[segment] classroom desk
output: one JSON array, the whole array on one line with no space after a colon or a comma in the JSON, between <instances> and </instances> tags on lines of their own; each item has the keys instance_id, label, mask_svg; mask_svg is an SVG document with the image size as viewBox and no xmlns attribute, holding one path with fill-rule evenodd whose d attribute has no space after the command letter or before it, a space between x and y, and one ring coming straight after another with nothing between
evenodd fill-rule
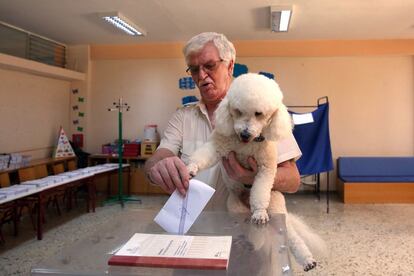
<instances>
[{"instance_id":1,"label":"classroom desk","mask_svg":"<svg viewBox=\"0 0 414 276\"><path fill-rule=\"evenodd\" d=\"M93 165L101 163L103 163L118 162L119 158L119 156L115 154L92 154L88 156L88 161L89 165ZM133 157L129 156L123 156L123 161L128 164L132 162L141 161L145 161L150 157L137 156Z\"/></svg>"},{"instance_id":2,"label":"classroom desk","mask_svg":"<svg viewBox=\"0 0 414 276\"><path fill-rule=\"evenodd\" d=\"M32 167L45 164L45 165L49 166L54 164L63 162L63 163L67 162L71 160L75 160L76 162L76 157L74 156L75 157L71 157L51 158L44 158L31 160L28 165L23 165L5 169L0 170L0 173L10 173L8 174L14 173L21 169Z\"/></svg>"},{"instance_id":3,"label":"classroom desk","mask_svg":"<svg viewBox=\"0 0 414 276\"><path fill-rule=\"evenodd\" d=\"M92 212L95 212L96 202L96 191L94 178L105 175L109 175L118 170L118 164L108 164L106 165L101 165L84 168L48 177L47 178L65 175L82 171L82 174L75 176L62 179L56 182L43 187L36 187L32 185L13 185L17 187L21 186L28 187L27 191L13 195L10 195L4 198L0 199L0 205L6 203L19 200L23 202L27 200L34 201L37 205L37 221L36 226L38 240L41 240L43 236L42 219L44 212L45 199L47 198L49 193L55 189L70 185L74 183L79 183L87 185L88 191L87 204L86 208L88 213L92 208ZM129 168L130 164L123 164L123 168Z\"/></svg>"},{"instance_id":4,"label":"classroom desk","mask_svg":"<svg viewBox=\"0 0 414 276\"><path fill-rule=\"evenodd\" d=\"M231 235L233 238L228 270L201 270L116 266L108 266L108 260L113 252L131 238L134 233L166 233L152 220L158 211L140 209L134 205L126 205L114 219L102 226L94 233L87 234L75 243L68 246L53 256L32 268L31 276L52 275L149 275L153 276L182 275L192 276L201 275L224 275L245 276L260 275L264 276L277 275L292 275L287 247L285 216L281 214L273 214L269 223L263 226L254 225L250 223L250 216L246 214L230 214L226 212L203 212L190 229L188 235Z\"/></svg>"},{"instance_id":5,"label":"classroom desk","mask_svg":"<svg viewBox=\"0 0 414 276\"><path fill-rule=\"evenodd\" d=\"M108 154L93 154L89 156L88 157L88 165L91 166L99 164L111 163L115 163L119 162L119 157L118 155ZM122 159L124 164L128 164L131 165L132 163L139 162L143 162L143 163L149 158L139 156L133 157L129 157L127 156ZM131 194L131 168L129 167L127 174L127 195L130 196ZM111 195L111 185L110 178L108 178L107 185L107 196L110 197Z\"/></svg>"},{"instance_id":6,"label":"classroom desk","mask_svg":"<svg viewBox=\"0 0 414 276\"><path fill-rule=\"evenodd\" d=\"M150 157L146 156L136 156L134 157L123 157L123 163L129 164L131 165L130 174L128 174L128 180L126 188L128 195L134 194L145 195L164 195L168 194L159 187L151 184L147 179L144 170L145 161ZM110 154L93 154L88 157L88 164L91 165L101 164L109 162L118 162L118 156ZM106 186L106 191L109 197L111 194L111 184L108 178Z\"/></svg>"}]
</instances>

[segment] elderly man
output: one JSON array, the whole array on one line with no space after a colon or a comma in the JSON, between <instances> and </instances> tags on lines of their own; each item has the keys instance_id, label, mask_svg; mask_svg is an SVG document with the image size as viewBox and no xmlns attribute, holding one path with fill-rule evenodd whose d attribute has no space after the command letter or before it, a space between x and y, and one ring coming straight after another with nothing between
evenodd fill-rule
<instances>
[{"instance_id":1,"label":"elderly man","mask_svg":"<svg viewBox=\"0 0 414 276\"><path fill-rule=\"evenodd\" d=\"M189 182L189 174L185 165L189 157L194 150L206 142L214 127L214 113L220 102L226 94L231 85L236 53L233 44L222 34L209 32L196 35L188 41L183 50L189 73L200 91L201 101L197 105L184 107L176 111L169 122L160 145L155 153L146 163L145 168L148 179L154 184L159 186L168 193L172 193L176 188L184 196ZM234 153L230 153L227 158L223 158L222 162L207 170L199 172L196 178L212 186L216 191L208 206L209 209L218 210L225 210L225 204L228 194L225 188L224 181L237 181L247 185L252 184L257 171L257 164L251 156L248 161L250 168L243 168L236 158ZM276 175L273 188L282 192L296 192L300 183L300 177L294 160L302 154L293 136L282 141L278 144L279 157L277 175Z\"/></svg>"}]
</instances>

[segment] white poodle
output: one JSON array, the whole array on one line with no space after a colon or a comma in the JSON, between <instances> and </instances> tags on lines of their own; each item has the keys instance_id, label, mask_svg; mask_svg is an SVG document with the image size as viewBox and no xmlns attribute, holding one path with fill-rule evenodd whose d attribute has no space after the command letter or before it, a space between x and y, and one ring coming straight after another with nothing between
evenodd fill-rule
<instances>
[{"instance_id":1,"label":"white poodle","mask_svg":"<svg viewBox=\"0 0 414 276\"><path fill-rule=\"evenodd\" d=\"M238 159L244 167L248 167L247 158L252 155L258 164L258 171L250 191L250 210L252 214L251 218L254 223L263 224L269 220L268 212L273 213L282 213L286 215L287 232L289 246L296 259L306 271L315 267L316 263L304 240L314 245L322 242L320 238L314 234L298 219L287 213L284 196L279 191L272 191L274 180L277 170L278 155L277 150L277 141L286 137L291 134L292 128L291 118L283 101L283 95L277 83L262 75L250 73L242 75L234 80L227 94L218 107L215 114L215 128L208 142L198 149L191 155L187 167L191 175L195 176L198 171L211 167L219 161L221 157L228 155L230 151L234 151ZM228 210L232 212L249 212L248 208L240 201L240 195L246 187L242 183L232 182L226 184L230 193L227 204Z\"/></svg>"}]
</instances>

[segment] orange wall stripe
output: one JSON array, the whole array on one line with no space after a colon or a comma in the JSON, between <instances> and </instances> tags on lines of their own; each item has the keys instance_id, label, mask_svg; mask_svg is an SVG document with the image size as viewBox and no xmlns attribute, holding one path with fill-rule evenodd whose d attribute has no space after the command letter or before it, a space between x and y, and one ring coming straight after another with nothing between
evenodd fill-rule
<instances>
[{"instance_id":1,"label":"orange wall stripe","mask_svg":"<svg viewBox=\"0 0 414 276\"><path fill-rule=\"evenodd\" d=\"M414 55L414 39L398 39L394 40L343 40L297 41L283 41L279 40L267 41L237 41L234 43L236 48L238 57L318 57L341 56L363 56L386 55ZM118 45L91 45L91 60L112 59L134 59L157 58L183 58L182 49L184 43L180 42L172 43L158 43Z\"/></svg>"},{"instance_id":2,"label":"orange wall stripe","mask_svg":"<svg viewBox=\"0 0 414 276\"><path fill-rule=\"evenodd\" d=\"M296 56L300 57L325 56L353 56L376 55L414 55L414 39L412 40L367 40L365 41L350 40L308 41L252 41L236 42L235 46L238 52L238 56L249 57L262 57L285 56L292 57Z\"/></svg>"},{"instance_id":3,"label":"orange wall stripe","mask_svg":"<svg viewBox=\"0 0 414 276\"><path fill-rule=\"evenodd\" d=\"M184 43L153 43L149 44L134 44L112 45L91 45L91 60L110 59L129 59L162 58L178 58L183 57L182 50Z\"/></svg>"}]
</instances>

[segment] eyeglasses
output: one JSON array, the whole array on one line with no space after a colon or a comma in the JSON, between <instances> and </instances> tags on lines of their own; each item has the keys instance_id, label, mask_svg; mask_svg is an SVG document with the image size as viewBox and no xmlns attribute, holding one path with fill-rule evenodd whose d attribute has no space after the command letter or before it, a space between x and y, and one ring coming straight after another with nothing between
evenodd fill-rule
<instances>
[{"instance_id":1,"label":"eyeglasses","mask_svg":"<svg viewBox=\"0 0 414 276\"><path fill-rule=\"evenodd\" d=\"M219 59L221 60L207 62L206 64L198 65L191 65L186 69L186 73L190 75L198 75L201 69L208 74L209 73L211 73L215 71L220 63L224 61L225 60Z\"/></svg>"}]
</instances>

